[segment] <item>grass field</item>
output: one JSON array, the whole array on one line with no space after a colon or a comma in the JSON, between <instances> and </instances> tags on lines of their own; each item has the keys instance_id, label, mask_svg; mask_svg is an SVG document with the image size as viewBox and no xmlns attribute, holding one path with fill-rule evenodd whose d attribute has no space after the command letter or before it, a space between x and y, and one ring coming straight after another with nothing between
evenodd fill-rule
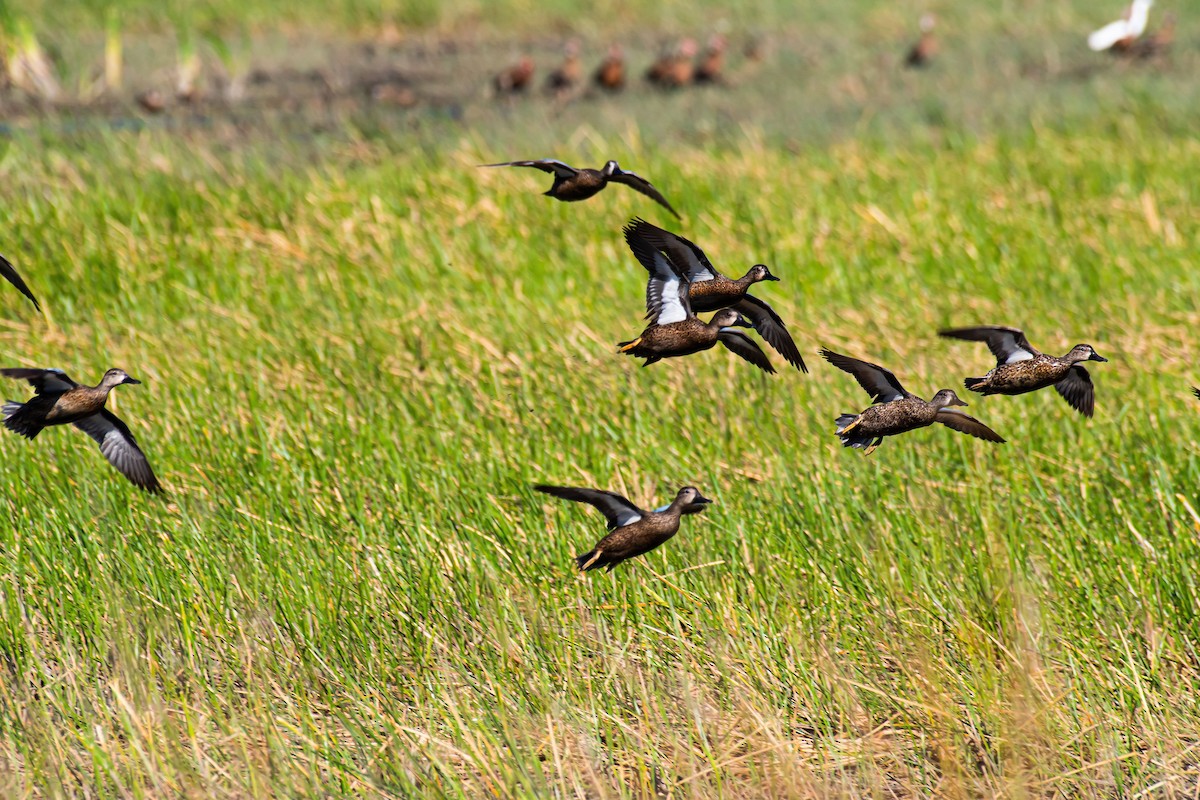
<instances>
[{"instance_id":1,"label":"grass field","mask_svg":"<svg viewBox=\"0 0 1200 800\"><path fill-rule=\"evenodd\" d=\"M489 126L369 121L315 136L249 136L221 127L127 131L22 128L5 143L2 247L44 302L44 317L0 284L0 343L7 365L59 366L88 383L114 365L145 381L113 397L171 494L164 500L137 493L74 429L0 438L0 631L0 795L116 797L1193 797L1200 788L1200 492L1197 332L1200 327L1200 151L1193 110L1168 89L1188 81L1117 68L1060 91L1068 125L1047 105L1011 101L989 127L948 99L970 94L949 63L926 86L898 75L871 122L826 118L809 147L771 127L768 94L753 95L752 124L703 127L739 96L685 96L580 110L585 122L543 111L488 112ZM783 280L757 292L785 316L813 371L766 377L722 350L641 368L614 348L640 331L645 274L621 241L620 226L635 213L693 239L729 274L762 260ZM816 357L820 345L883 363L924 397L990 366L985 347L937 339L939 326L1015 324L1051 353L1087 340L1112 361L1095 365L1097 417L1085 421L1050 391L1014 398L969 396L970 411L1010 440L997 447L938 428L890 439L869 459L838 446L832 419L868 404L853 380ZM692 482L717 502L659 551L607 574L575 575L570 561L604 532L599 514L531 492L535 481L608 487L655 506ZM474 168L477 163L548 153L585 164L613 157L655 181L685 217L681 224L621 186L581 205L550 202L543 174ZM932 119L888 100L902 93L949 108ZM1088 103L1106 87L1140 86L1109 105Z\"/></svg>"}]
</instances>

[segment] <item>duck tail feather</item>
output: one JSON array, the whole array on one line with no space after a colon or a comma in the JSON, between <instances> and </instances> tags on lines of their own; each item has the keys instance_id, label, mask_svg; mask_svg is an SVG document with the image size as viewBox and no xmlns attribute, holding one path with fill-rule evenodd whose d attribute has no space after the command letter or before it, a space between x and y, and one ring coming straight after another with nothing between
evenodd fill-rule
<instances>
[{"instance_id":1,"label":"duck tail feather","mask_svg":"<svg viewBox=\"0 0 1200 800\"><path fill-rule=\"evenodd\" d=\"M601 553L594 549L582 554L578 555L575 559L577 567L580 571L589 571L598 569L606 564L600 559Z\"/></svg>"},{"instance_id":2,"label":"duck tail feather","mask_svg":"<svg viewBox=\"0 0 1200 800\"><path fill-rule=\"evenodd\" d=\"M2 411L5 426L14 432L29 439L35 438L44 426L32 420L26 418L26 416L20 413L24 408L23 404L13 401L9 401L4 404Z\"/></svg>"},{"instance_id":3,"label":"duck tail feather","mask_svg":"<svg viewBox=\"0 0 1200 800\"><path fill-rule=\"evenodd\" d=\"M965 388L972 391L979 391L974 387L984 381L983 377L967 377L964 381Z\"/></svg>"}]
</instances>

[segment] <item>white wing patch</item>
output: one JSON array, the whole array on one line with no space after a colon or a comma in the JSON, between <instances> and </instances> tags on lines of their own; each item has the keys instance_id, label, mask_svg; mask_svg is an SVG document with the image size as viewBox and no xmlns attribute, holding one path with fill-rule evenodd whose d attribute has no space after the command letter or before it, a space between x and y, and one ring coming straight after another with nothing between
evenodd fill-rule
<instances>
[{"instance_id":1,"label":"white wing patch","mask_svg":"<svg viewBox=\"0 0 1200 800\"><path fill-rule=\"evenodd\" d=\"M661 310L655 322L659 325L664 325L683 321L688 319L688 309L684 306L680 296L682 280L671 269L665 258L658 254L655 262L661 260L670 277L659 277L661 284Z\"/></svg>"},{"instance_id":2,"label":"white wing patch","mask_svg":"<svg viewBox=\"0 0 1200 800\"><path fill-rule=\"evenodd\" d=\"M1134 0L1130 8L1128 18L1115 21L1091 33L1088 38L1088 47L1094 51L1101 51L1109 49L1118 42L1127 38L1135 38L1139 36L1145 31L1148 21L1149 10L1153 4L1153 0Z\"/></svg>"},{"instance_id":3,"label":"white wing patch","mask_svg":"<svg viewBox=\"0 0 1200 800\"><path fill-rule=\"evenodd\" d=\"M637 522L643 519L641 515L629 510L625 510L617 514L616 519L616 528L624 527ZM663 509L668 508L664 505Z\"/></svg>"}]
</instances>

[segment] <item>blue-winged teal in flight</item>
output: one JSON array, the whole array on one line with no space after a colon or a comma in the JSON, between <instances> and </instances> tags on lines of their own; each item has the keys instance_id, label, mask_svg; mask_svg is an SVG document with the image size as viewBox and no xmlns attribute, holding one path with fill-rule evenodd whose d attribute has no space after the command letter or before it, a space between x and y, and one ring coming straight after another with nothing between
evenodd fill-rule
<instances>
[{"instance_id":1,"label":"blue-winged teal in flight","mask_svg":"<svg viewBox=\"0 0 1200 800\"><path fill-rule=\"evenodd\" d=\"M884 437L897 435L938 422L954 430L992 442L1003 443L1004 439L978 420L961 412L953 411L951 406L967 406L951 389L940 389L929 402L905 390L893 373L883 367L823 349L820 354L834 366L851 374L876 403L859 414L843 414L837 418L837 433L844 446L862 449L868 456L881 444Z\"/></svg>"},{"instance_id":2,"label":"blue-winged teal in flight","mask_svg":"<svg viewBox=\"0 0 1200 800\"><path fill-rule=\"evenodd\" d=\"M27 381L34 387L35 396L24 404L10 400L3 407L4 426L28 439L34 439L45 427L72 424L93 438L107 460L136 486L151 493L163 491L146 458L126 424L105 408L109 392L118 385L140 383L120 369L109 369L96 387L82 386L58 369L4 368L0 373L7 377Z\"/></svg>"},{"instance_id":3,"label":"blue-winged teal in flight","mask_svg":"<svg viewBox=\"0 0 1200 800\"><path fill-rule=\"evenodd\" d=\"M619 352L646 359L644 367L665 358L686 356L712 348L719 342L732 352L768 373L776 372L768 358L752 339L730 326L751 327L748 321L734 308L722 308L706 323L696 317L688 300L689 284L669 260L658 253L641 261L649 273L646 296L647 316L651 322L636 339L619 343Z\"/></svg>"},{"instance_id":4,"label":"blue-winged teal in flight","mask_svg":"<svg viewBox=\"0 0 1200 800\"><path fill-rule=\"evenodd\" d=\"M803 372L808 372L803 359L784 322L768 304L748 293L755 283L763 281L780 281L765 264L754 264L742 278L734 280L721 275L713 266L702 250L688 239L655 226L639 218L634 218L625 228L626 241L637 258L653 274L655 260L664 256L678 273L689 281L688 298L694 312L708 312L730 307L742 314L762 337L791 364Z\"/></svg>"},{"instance_id":5,"label":"blue-winged teal in flight","mask_svg":"<svg viewBox=\"0 0 1200 800\"><path fill-rule=\"evenodd\" d=\"M578 570L587 571L605 567L611 572L621 562L649 552L673 537L679 528L681 515L699 513L711 502L694 487L686 486L680 489L672 503L653 511L642 510L623 496L609 491L538 484L533 489L563 499L591 504L606 516L609 534L600 540L591 550L576 557Z\"/></svg>"},{"instance_id":6,"label":"blue-winged teal in flight","mask_svg":"<svg viewBox=\"0 0 1200 800\"><path fill-rule=\"evenodd\" d=\"M940 330L940 336L962 340L984 342L997 360L997 366L982 377L965 379L965 388L986 395L994 394L1015 395L1030 392L1053 385L1058 393L1077 411L1090 418L1094 413L1094 387L1088 371L1080 363L1087 361L1107 362L1088 344L1077 344L1063 358L1044 354L1031 346L1022 331L1016 328L993 326L980 327Z\"/></svg>"},{"instance_id":7,"label":"blue-winged teal in flight","mask_svg":"<svg viewBox=\"0 0 1200 800\"><path fill-rule=\"evenodd\" d=\"M597 194L610 183L623 184L656 201L678 218L678 214L659 191L648 181L635 173L622 170L615 160L610 160L599 170L588 168L578 169L557 160L546 159L506 162L482 165L486 167L528 167L554 174L554 182L545 195L564 202L573 202L587 199Z\"/></svg>"}]
</instances>

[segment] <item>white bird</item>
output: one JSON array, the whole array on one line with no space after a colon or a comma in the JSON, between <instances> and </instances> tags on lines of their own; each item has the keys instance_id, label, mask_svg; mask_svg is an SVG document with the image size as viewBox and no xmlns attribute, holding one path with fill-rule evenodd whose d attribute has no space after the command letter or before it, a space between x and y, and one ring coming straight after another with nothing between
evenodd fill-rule
<instances>
[{"instance_id":1,"label":"white bird","mask_svg":"<svg viewBox=\"0 0 1200 800\"><path fill-rule=\"evenodd\" d=\"M1149 12L1154 0L1133 0L1122 19L1112 22L1091 33L1088 38L1088 45L1091 50L1099 52L1113 48L1125 49L1146 30Z\"/></svg>"}]
</instances>

